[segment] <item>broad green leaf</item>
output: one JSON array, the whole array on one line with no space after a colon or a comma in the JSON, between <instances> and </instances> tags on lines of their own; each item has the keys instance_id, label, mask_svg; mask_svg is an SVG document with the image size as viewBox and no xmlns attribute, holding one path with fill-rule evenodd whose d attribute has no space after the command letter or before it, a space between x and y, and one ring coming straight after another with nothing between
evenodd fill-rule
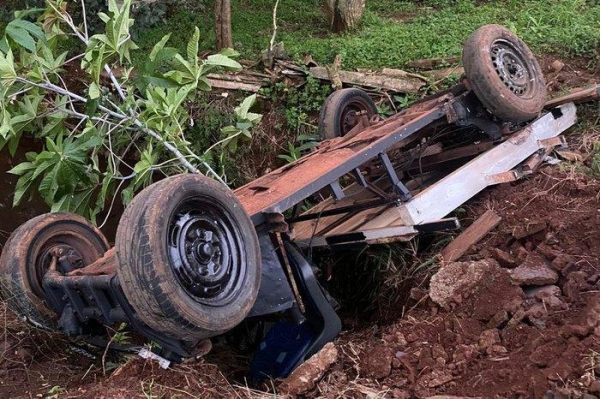
<instances>
[{"instance_id":1,"label":"broad green leaf","mask_svg":"<svg viewBox=\"0 0 600 399\"><path fill-rule=\"evenodd\" d=\"M26 30L22 28L12 25L12 22L7 25L6 30L6 35L16 42L19 45L31 52L34 53L36 52L36 45L34 40L30 33Z\"/></svg>"},{"instance_id":2,"label":"broad green leaf","mask_svg":"<svg viewBox=\"0 0 600 399\"><path fill-rule=\"evenodd\" d=\"M209 80L205 77L204 76L200 76L198 80L197 89L203 91L209 91L213 88L212 87Z\"/></svg>"},{"instance_id":3,"label":"broad green leaf","mask_svg":"<svg viewBox=\"0 0 600 399\"><path fill-rule=\"evenodd\" d=\"M211 65L223 67L233 70L241 70L243 66L236 61L224 55L220 54L215 54L207 57L204 61L204 65Z\"/></svg>"},{"instance_id":4,"label":"broad green leaf","mask_svg":"<svg viewBox=\"0 0 600 399\"><path fill-rule=\"evenodd\" d=\"M231 48L225 48L218 53L220 54L229 57L237 57L241 54L235 50Z\"/></svg>"},{"instance_id":5,"label":"broad green leaf","mask_svg":"<svg viewBox=\"0 0 600 399\"><path fill-rule=\"evenodd\" d=\"M0 53L0 80L2 83L4 91L8 90L8 86L12 85L17 78L17 74L15 68L13 52L10 50L6 53Z\"/></svg>"},{"instance_id":6,"label":"broad green leaf","mask_svg":"<svg viewBox=\"0 0 600 399\"><path fill-rule=\"evenodd\" d=\"M27 193L34 181L31 177L31 172L20 177L17 182L13 199L13 206L19 205L25 193Z\"/></svg>"},{"instance_id":7,"label":"broad green leaf","mask_svg":"<svg viewBox=\"0 0 600 399\"><path fill-rule=\"evenodd\" d=\"M44 33L41 28L37 25L29 21L22 19L15 19L8 24L7 29L8 26L15 27L22 29L26 31L41 41L45 41L46 37ZM19 16L23 18L23 15Z\"/></svg>"},{"instance_id":8,"label":"broad green leaf","mask_svg":"<svg viewBox=\"0 0 600 399\"><path fill-rule=\"evenodd\" d=\"M100 93L100 89L97 83L96 82L92 82L89 87L88 90L88 94L90 98L90 99L94 100L100 97L101 91Z\"/></svg>"},{"instance_id":9,"label":"broad green leaf","mask_svg":"<svg viewBox=\"0 0 600 399\"><path fill-rule=\"evenodd\" d=\"M164 46L170 38L171 34L170 33L166 35L153 47L153 48L149 56L150 61L154 62L159 52L163 50Z\"/></svg>"},{"instance_id":10,"label":"broad green leaf","mask_svg":"<svg viewBox=\"0 0 600 399\"><path fill-rule=\"evenodd\" d=\"M189 41L187 45L187 57L189 61L190 62L196 65L198 64L198 44L200 33L199 28L195 27L194 33Z\"/></svg>"},{"instance_id":11,"label":"broad green leaf","mask_svg":"<svg viewBox=\"0 0 600 399\"><path fill-rule=\"evenodd\" d=\"M6 173L8 173L20 176L29 171L36 168L34 164L31 162L23 162L11 169Z\"/></svg>"},{"instance_id":12,"label":"broad green leaf","mask_svg":"<svg viewBox=\"0 0 600 399\"><path fill-rule=\"evenodd\" d=\"M256 101L257 96L258 95L254 94L253 95L246 97L243 101L239 106L235 108L235 112L238 117L242 119L247 119L247 116L250 108Z\"/></svg>"}]
</instances>

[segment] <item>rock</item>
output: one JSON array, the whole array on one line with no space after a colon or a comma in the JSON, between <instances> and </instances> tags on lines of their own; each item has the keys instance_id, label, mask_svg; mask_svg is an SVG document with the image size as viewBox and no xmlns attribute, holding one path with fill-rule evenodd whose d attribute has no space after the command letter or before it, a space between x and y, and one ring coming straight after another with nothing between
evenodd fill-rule
<instances>
[{"instance_id":1,"label":"rock","mask_svg":"<svg viewBox=\"0 0 600 399\"><path fill-rule=\"evenodd\" d=\"M588 389L588 392L592 394L600 394L600 380L596 380L592 382Z\"/></svg>"},{"instance_id":2,"label":"rock","mask_svg":"<svg viewBox=\"0 0 600 399\"><path fill-rule=\"evenodd\" d=\"M430 374L425 376L423 379L426 380L426 385L430 388L435 388L443 385L453 380L455 378L451 374L444 371L438 370L433 370Z\"/></svg>"},{"instance_id":3,"label":"rock","mask_svg":"<svg viewBox=\"0 0 600 399\"><path fill-rule=\"evenodd\" d=\"M563 382L568 380L570 375L573 371L573 369L567 362L560 358L559 360L543 371L547 378L549 380L557 382Z\"/></svg>"},{"instance_id":4,"label":"rock","mask_svg":"<svg viewBox=\"0 0 600 399\"><path fill-rule=\"evenodd\" d=\"M487 324L487 327L490 328L495 329L500 328L507 323L509 319L509 315L507 311L505 310L500 310L493 316Z\"/></svg>"},{"instance_id":5,"label":"rock","mask_svg":"<svg viewBox=\"0 0 600 399\"><path fill-rule=\"evenodd\" d=\"M565 277L574 272L580 271L581 267L581 265L577 263L571 263L569 264L561 270L561 271L562 276L566 276Z\"/></svg>"},{"instance_id":6,"label":"rock","mask_svg":"<svg viewBox=\"0 0 600 399\"><path fill-rule=\"evenodd\" d=\"M489 356L493 357L506 355L508 353L508 349L505 347L501 345L492 345L485 350L485 353Z\"/></svg>"},{"instance_id":7,"label":"rock","mask_svg":"<svg viewBox=\"0 0 600 399\"><path fill-rule=\"evenodd\" d=\"M566 339L572 337L583 338L587 337L590 333L590 329L588 327L575 324L569 324L561 327L559 332L560 336Z\"/></svg>"},{"instance_id":8,"label":"rock","mask_svg":"<svg viewBox=\"0 0 600 399\"><path fill-rule=\"evenodd\" d=\"M483 399L480 397L473 397L459 396L441 395L437 395L435 396L431 396L424 398L427 399Z\"/></svg>"},{"instance_id":9,"label":"rock","mask_svg":"<svg viewBox=\"0 0 600 399\"><path fill-rule=\"evenodd\" d=\"M536 253L530 253L522 264L511 272L511 278L514 284L521 285L542 285L553 284L557 282L559 277L557 273L546 265L546 260Z\"/></svg>"},{"instance_id":10,"label":"rock","mask_svg":"<svg viewBox=\"0 0 600 399\"><path fill-rule=\"evenodd\" d=\"M511 319L507 323L506 327L510 329L516 327L526 316L526 312L522 309L518 309L513 315Z\"/></svg>"},{"instance_id":11,"label":"rock","mask_svg":"<svg viewBox=\"0 0 600 399\"><path fill-rule=\"evenodd\" d=\"M431 278L429 295L433 302L449 310L453 304L462 302L463 294L469 295L475 292L479 287L483 279L493 274L502 273L506 273L505 269L501 269L496 261L492 259L487 259L475 262L453 262L444 266Z\"/></svg>"},{"instance_id":12,"label":"rock","mask_svg":"<svg viewBox=\"0 0 600 399\"><path fill-rule=\"evenodd\" d=\"M442 359L447 360L448 356L444 348L441 344L437 343L433 345L432 350L432 357L435 359L444 358Z\"/></svg>"},{"instance_id":13,"label":"rock","mask_svg":"<svg viewBox=\"0 0 600 399\"><path fill-rule=\"evenodd\" d=\"M384 378L390 375L391 371L393 354L390 348L380 345L368 349L361 358L359 366L362 374L367 377L378 379Z\"/></svg>"},{"instance_id":14,"label":"rock","mask_svg":"<svg viewBox=\"0 0 600 399\"><path fill-rule=\"evenodd\" d=\"M529 309L528 309L525 315L530 322L537 327L541 329L545 327L547 312L546 307L542 304L536 304Z\"/></svg>"},{"instance_id":15,"label":"rock","mask_svg":"<svg viewBox=\"0 0 600 399\"><path fill-rule=\"evenodd\" d=\"M545 285L547 286L535 287L529 287L524 290L527 297L536 299L542 302L546 306L553 310L564 310L568 309L568 304L562 300L561 295L561 291L559 287L554 285Z\"/></svg>"},{"instance_id":16,"label":"rock","mask_svg":"<svg viewBox=\"0 0 600 399\"><path fill-rule=\"evenodd\" d=\"M545 237L545 243L549 245L555 245L559 243L559 241L553 233L549 232L548 232Z\"/></svg>"},{"instance_id":17,"label":"rock","mask_svg":"<svg viewBox=\"0 0 600 399\"><path fill-rule=\"evenodd\" d=\"M560 72L564 67L565 65L562 61L558 60L556 60L552 62L550 66L552 71L556 72Z\"/></svg>"},{"instance_id":18,"label":"rock","mask_svg":"<svg viewBox=\"0 0 600 399\"><path fill-rule=\"evenodd\" d=\"M330 342L325 345L321 350L301 365L279 385L279 389L283 392L293 395L298 395L306 393L315 387L316 382L322 378L325 373L338 359L338 351L334 344Z\"/></svg>"},{"instance_id":19,"label":"rock","mask_svg":"<svg viewBox=\"0 0 600 399\"><path fill-rule=\"evenodd\" d=\"M415 287L410 290L410 298L418 302L424 299L427 295L427 291L420 288Z\"/></svg>"},{"instance_id":20,"label":"rock","mask_svg":"<svg viewBox=\"0 0 600 399\"><path fill-rule=\"evenodd\" d=\"M554 260L551 262L551 267L555 270L559 272L575 262L575 258L573 256L565 254L561 254L557 256L556 256Z\"/></svg>"},{"instance_id":21,"label":"rock","mask_svg":"<svg viewBox=\"0 0 600 399\"><path fill-rule=\"evenodd\" d=\"M417 368L420 371L425 369L432 368L434 367L436 363L434 359L432 354L432 350L428 347L423 347L420 352L418 361Z\"/></svg>"},{"instance_id":22,"label":"rock","mask_svg":"<svg viewBox=\"0 0 600 399\"><path fill-rule=\"evenodd\" d=\"M586 279L586 282L591 285L595 285L600 279L600 274L593 274L593 275Z\"/></svg>"},{"instance_id":23,"label":"rock","mask_svg":"<svg viewBox=\"0 0 600 399\"><path fill-rule=\"evenodd\" d=\"M577 302L581 300L580 292L589 288L590 288L586 281L588 276L582 271L576 271L571 273L567 277L567 281L563 284L562 291L564 295L572 301Z\"/></svg>"},{"instance_id":24,"label":"rock","mask_svg":"<svg viewBox=\"0 0 600 399\"><path fill-rule=\"evenodd\" d=\"M541 243L537 246L536 251L539 253L544 256L547 260L552 261L558 256L562 253L558 251L543 243Z\"/></svg>"},{"instance_id":25,"label":"rock","mask_svg":"<svg viewBox=\"0 0 600 399\"><path fill-rule=\"evenodd\" d=\"M541 232L547 228L547 223L544 221L533 221L523 225L517 226L513 229L512 233L513 237L517 239L521 239L532 235Z\"/></svg>"},{"instance_id":26,"label":"rock","mask_svg":"<svg viewBox=\"0 0 600 399\"><path fill-rule=\"evenodd\" d=\"M452 357L454 363L466 363L470 361L474 357L478 354L478 352L475 345L458 345L458 346Z\"/></svg>"},{"instance_id":27,"label":"rock","mask_svg":"<svg viewBox=\"0 0 600 399\"><path fill-rule=\"evenodd\" d=\"M551 296L561 296L561 291L559 287L555 285L545 285L543 286L539 286L527 287L524 291L527 298L531 298L542 299Z\"/></svg>"},{"instance_id":28,"label":"rock","mask_svg":"<svg viewBox=\"0 0 600 399\"><path fill-rule=\"evenodd\" d=\"M491 257L496 260L502 267L509 268L513 268L517 266L517 260L509 253L498 248L494 248L490 250Z\"/></svg>"},{"instance_id":29,"label":"rock","mask_svg":"<svg viewBox=\"0 0 600 399\"><path fill-rule=\"evenodd\" d=\"M484 350L492 346L501 342L499 331L496 329L484 330L480 335L478 343L481 350Z\"/></svg>"},{"instance_id":30,"label":"rock","mask_svg":"<svg viewBox=\"0 0 600 399\"><path fill-rule=\"evenodd\" d=\"M392 398L397 399L410 399L412 396L410 392L411 391L403 390L398 388L394 388L391 392Z\"/></svg>"}]
</instances>

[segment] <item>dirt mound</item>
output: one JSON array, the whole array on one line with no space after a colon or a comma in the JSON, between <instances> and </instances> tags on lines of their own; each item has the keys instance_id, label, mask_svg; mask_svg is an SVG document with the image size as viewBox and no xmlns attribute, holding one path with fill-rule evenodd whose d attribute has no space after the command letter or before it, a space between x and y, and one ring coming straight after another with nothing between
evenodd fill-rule
<instances>
[{"instance_id":1,"label":"dirt mound","mask_svg":"<svg viewBox=\"0 0 600 399\"><path fill-rule=\"evenodd\" d=\"M446 265L431 281L431 300L423 301L400 321L392 325L346 334L337 342L344 359L319 384L311 397L318 397L324 392L354 392L359 396L374 392L393 398L424 398L439 394L487 397L534 398L576 398L596 393L600 373L600 181L580 174L557 173L555 169L546 170L529 180L491 190L480 197L473 210L475 216L491 208L502 216L504 222L488 239L471 250L465 261Z\"/></svg>"}]
</instances>

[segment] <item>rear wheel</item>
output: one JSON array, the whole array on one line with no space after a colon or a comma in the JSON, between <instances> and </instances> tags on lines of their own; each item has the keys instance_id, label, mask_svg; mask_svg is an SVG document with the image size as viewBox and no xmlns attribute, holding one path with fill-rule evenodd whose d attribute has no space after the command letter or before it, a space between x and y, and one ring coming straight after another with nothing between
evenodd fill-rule
<instances>
[{"instance_id":1,"label":"rear wheel","mask_svg":"<svg viewBox=\"0 0 600 399\"><path fill-rule=\"evenodd\" d=\"M260 252L258 240L254 227L238 200L228 188L204 176L192 174L169 177L150 186L140 193L127 208L118 226L115 246L117 255L119 280L125 295L142 321L155 330L186 341L197 341L229 330L241 322L251 309L256 299L260 283Z\"/></svg>"},{"instance_id":2,"label":"rear wheel","mask_svg":"<svg viewBox=\"0 0 600 399\"><path fill-rule=\"evenodd\" d=\"M505 27L498 25L486 25L476 30L464 45L462 57L466 76L471 87L484 106L495 116L505 121L518 123L530 120L538 116L544 106L546 97L546 87L542 71L533 54L524 42Z\"/></svg>"},{"instance_id":3,"label":"rear wheel","mask_svg":"<svg viewBox=\"0 0 600 399\"><path fill-rule=\"evenodd\" d=\"M362 90L355 88L346 88L334 92L328 96L321 110L319 118L319 134L322 139L329 139L337 137L342 137L352 130L360 121L360 113L365 112L368 119L377 114L377 108L370 96Z\"/></svg>"},{"instance_id":4,"label":"rear wheel","mask_svg":"<svg viewBox=\"0 0 600 399\"><path fill-rule=\"evenodd\" d=\"M74 268L80 268L88 265L102 257L109 247L108 242L99 230L82 217L68 213L54 213L37 216L19 227L12 233L3 249L0 258L0 271L2 278L2 293L11 309L34 324L42 327L51 328L55 327L57 315L48 308L44 302L46 298L42 285L43 278L49 268L56 253L66 255Z\"/></svg>"}]
</instances>

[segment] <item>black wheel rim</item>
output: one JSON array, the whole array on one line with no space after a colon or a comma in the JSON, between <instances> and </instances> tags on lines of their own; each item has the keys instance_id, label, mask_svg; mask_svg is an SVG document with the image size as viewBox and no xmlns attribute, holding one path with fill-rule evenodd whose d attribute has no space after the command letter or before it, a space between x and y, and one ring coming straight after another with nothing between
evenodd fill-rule
<instances>
[{"instance_id":1,"label":"black wheel rim","mask_svg":"<svg viewBox=\"0 0 600 399\"><path fill-rule=\"evenodd\" d=\"M246 273L247 266L243 254L243 238L235 218L222 205L207 197L196 196L185 199L176 207L169 220L167 245L170 265L179 283L191 298L200 303L213 306L223 306L231 302L241 290Z\"/></svg>"},{"instance_id":2,"label":"black wheel rim","mask_svg":"<svg viewBox=\"0 0 600 399\"><path fill-rule=\"evenodd\" d=\"M343 136L350 132L359 122L360 118L360 113L366 111L369 118L372 115L368 115L369 110L366 105L362 103L357 101L353 101L346 106L342 111L340 117L340 123L339 125L341 130L340 135Z\"/></svg>"},{"instance_id":3,"label":"black wheel rim","mask_svg":"<svg viewBox=\"0 0 600 399\"><path fill-rule=\"evenodd\" d=\"M508 41L500 39L492 43L491 52L491 57L493 65L502 83L514 94L519 97L527 98L532 96L537 82L535 78L535 71L532 65L514 45Z\"/></svg>"}]
</instances>

